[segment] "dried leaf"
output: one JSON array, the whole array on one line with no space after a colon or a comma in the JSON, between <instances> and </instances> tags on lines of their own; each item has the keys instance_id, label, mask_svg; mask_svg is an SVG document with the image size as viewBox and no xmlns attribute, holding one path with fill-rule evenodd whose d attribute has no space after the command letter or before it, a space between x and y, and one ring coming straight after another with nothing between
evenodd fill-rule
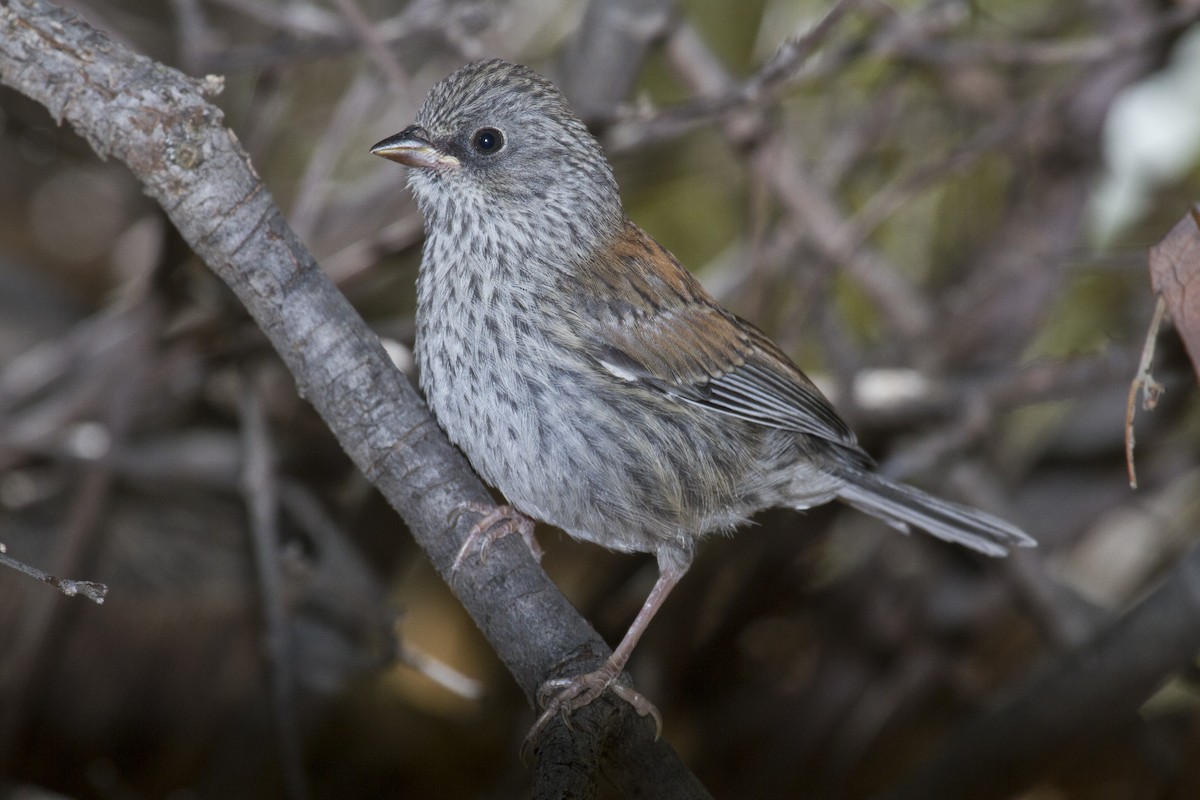
<instances>
[{"instance_id":1,"label":"dried leaf","mask_svg":"<svg viewBox=\"0 0 1200 800\"><path fill-rule=\"evenodd\" d=\"M1149 264L1153 286L1164 300L1175 326L1184 342L1195 371L1200 377L1200 207L1193 206L1159 243L1150 249Z\"/></svg>"}]
</instances>

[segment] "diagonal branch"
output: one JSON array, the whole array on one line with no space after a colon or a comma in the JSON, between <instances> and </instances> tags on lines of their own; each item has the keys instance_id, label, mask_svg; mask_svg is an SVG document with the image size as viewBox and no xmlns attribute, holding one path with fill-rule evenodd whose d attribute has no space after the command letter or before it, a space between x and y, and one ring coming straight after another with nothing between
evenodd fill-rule
<instances>
[{"instance_id":1,"label":"diagonal branch","mask_svg":"<svg viewBox=\"0 0 1200 800\"><path fill-rule=\"evenodd\" d=\"M1116 727L1130 724L1143 704L1171 674L1187 666L1200 646L1200 547L1194 548L1173 567L1167 579L1129 612L1100 631L1084 645L1054 661L1005 704L965 727L934 761L884 796L882 800L912 800L937 797L1005 798L1019 794L1069 749L1091 745Z\"/></svg>"},{"instance_id":2,"label":"diagonal branch","mask_svg":"<svg viewBox=\"0 0 1200 800\"><path fill-rule=\"evenodd\" d=\"M122 47L69 13L42 0L10 0L0 7L0 81L44 105L58 120L68 122L102 156L122 160L163 208L189 245L238 296L293 374L300 392L315 407L356 465L399 512L436 569L447 579L454 555L475 519L451 514L465 502L490 502L490 497L463 458L446 439L402 374L392 365L377 338L326 277L287 224L269 191L263 186L237 140L207 96L219 91L220 78L198 81ZM449 583L529 699L560 666L582 656L603 659L609 649L515 540L493 547L485 564L473 559ZM638 738L640 758L621 758L622 750L609 750L606 768L625 773L619 782L658 796L696 797L707 795L667 745L653 741L649 724L624 726ZM607 742L626 712L598 703L577 715L577 735L554 739L585 753ZM540 762L556 756L539 751ZM610 721L594 728L590 719ZM600 738L587 742L587 730Z\"/></svg>"}]
</instances>

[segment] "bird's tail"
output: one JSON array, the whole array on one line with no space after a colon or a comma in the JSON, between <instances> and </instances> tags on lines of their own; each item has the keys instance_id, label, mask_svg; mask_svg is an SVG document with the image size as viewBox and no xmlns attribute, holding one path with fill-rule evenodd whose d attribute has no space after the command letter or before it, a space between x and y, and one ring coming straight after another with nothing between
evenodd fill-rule
<instances>
[{"instance_id":1,"label":"bird's tail","mask_svg":"<svg viewBox=\"0 0 1200 800\"><path fill-rule=\"evenodd\" d=\"M912 487L892 481L875 473L847 466L841 473L846 482L839 492L839 498L844 502L905 532L912 526L923 530L943 540L963 545L991 556L1006 556L1012 547L1034 547L1036 542L1016 526L987 513L962 505L946 501Z\"/></svg>"}]
</instances>

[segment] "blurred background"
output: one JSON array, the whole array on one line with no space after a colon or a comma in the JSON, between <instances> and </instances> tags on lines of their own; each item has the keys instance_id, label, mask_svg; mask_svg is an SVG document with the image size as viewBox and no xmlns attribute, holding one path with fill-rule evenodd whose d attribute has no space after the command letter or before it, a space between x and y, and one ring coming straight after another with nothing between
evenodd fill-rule
<instances>
[{"instance_id":1,"label":"blurred background","mask_svg":"<svg viewBox=\"0 0 1200 800\"><path fill-rule=\"evenodd\" d=\"M1039 549L995 562L924 537L907 538L842 507L766 514L734 538L710 540L639 646L629 669L666 718L664 734L716 797L867 798L895 786L945 748L965 724L1139 601L1197 541L1200 511L1200 424L1191 365L1169 326L1159 338L1153 373L1167 388L1157 410L1137 416L1138 491L1130 490L1124 454L1125 406L1155 302L1145 255L1200 195L1200 7L1192 0L806 2L802 0L512 0L94 0L66 3L112 39L194 76L223 75L218 105L300 236L409 372L421 223L399 168L367 154L370 145L410 124L427 89L463 62L496 55L528 64L556 80L610 152L630 215L686 263L726 306L759 325L823 385L887 473L1012 519L1040 541ZM517 689L392 512L346 459L247 315L189 250L121 164L103 161L40 106L0 86L0 539L11 555L63 576L105 581L112 591L103 607L66 597L11 570L0 570L0 798L513 797L529 792L516 748L534 717ZM1200 671L1185 663L1150 699L1079 746L1048 754L1031 798L1190 798L1200 796ZM618 641L656 576L651 558L614 555L539 527L548 573L611 643ZM279 536L254 538L249 511L266 474Z\"/></svg>"}]
</instances>

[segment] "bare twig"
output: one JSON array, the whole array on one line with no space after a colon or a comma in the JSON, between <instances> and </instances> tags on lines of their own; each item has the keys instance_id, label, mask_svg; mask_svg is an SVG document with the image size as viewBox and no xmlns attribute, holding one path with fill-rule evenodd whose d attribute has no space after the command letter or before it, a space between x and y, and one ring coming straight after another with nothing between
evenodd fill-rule
<instances>
[{"instance_id":1,"label":"bare twig","mask_svg":"<svg viewBox=\"0 0 1200 800\"><path fill-rule=\"evenodd\" d=\"M371 75L364 72L347 88L318 140L297 189L289 221L299 237L310 241L315 234L318 222L327 201L337 160L363 111L378 98L380 91L378 81Z\"/></svg>"},{"instance_id":2,"label":"bare twig","mask_svg":"<svg viewBox=\"0 0 1200 800\"><path fill-rule=\"evenodd\" d=\"M1135 437L1134 426L1137 392L1142 391L1143 407L1148 412L1156 407L1164 388L1150 373L1157 338L1166 310L1166 301L1160 295L1148 329L1136 375L1130 385L1126 410L1125 425L1125 451L1130 487L1137 490L1137 481L1134 458Z\"/></svg>"},{"instance_id":3,"label":"bare twig","mask_svg":"<svg viewBox=\"0 0 1200 800\"><path fill-rule=\"evenodd\" d=\"M377 26L365 14L356 0L333 0L333 2L370 54L372 59L386 77L391 90L398 93L402 92L409 86L405 73L396 57L388 47Z\"/></svg>"},{"instance_id":4,"label":"bare twig","mask_svg":"<svg viewBox=\"0 0 1200 800\"><path fill-rule=\"evenodd\" d=\"M911 39L907 41L894 41L881 49L885 55L956 68L978 63L1032 66L1048 66L1066 64L1089 64L1106 61L1122 54L1143 50L1148 43L1176 33L1200 20L1200 5L1182 3L1149 20L1116 28L1102 35L1081 37L1072 41L1007 41L995 42L973 41L950 41L931 46L927 39Z\"/></svg>"},{"instance_id":5,"label":"bare twig","mask_svg":"<svg viewBox=\"0 0 1200 800\"><path fill-rule=\"evenodd\" d=\"M330 56L361 49L364 37L336 14L312 4L298 4L285 7L256 0L212 0L235 12L280 32L283 40L269 44L229 47L219 54L205 54L209 59L202 64L203 71L219 71L267 67L311 57ZM372 39L379 45L388 47L423 33L435 32L446 36L448 42L465 54L477 57L479 46L473 36L474 31L491 17L493 10L489 2L459 2L448 4L436 0L407 3L400 13L369 24Z\"/></svg>"},{"instance_id":6,"label":"bare twig","mask_svg":"<svg viewBox=\"0 0 1200 800\"><path fill-rule=\"evenodd\" d=\"M1066 747L1085 743L1134 718L1137 710L1169 674L1189 663L1200 646L1200 548L1195 548L1173 568L1167 580L1136 606L1081 647L1050 665L1017 696L958 733L933 763L884 797L888 800L967 797L983 800L1014 796Z\"/></svg>"},{"instance_id":7,"label":"bare twig","mask_svg":"<svg viewBox=\"0 0 1200 800\"><path fill-rule=\"evenodd\" d=\"M800 70L812 53L828 39L860 0L839 0L809 29L784 41L764 67L743 82L724 81L721 92L702 92L695 101L670 109L623 108L611 121L614 127L611 149L619 150L641 146L650 141L677 136L703 124L721 120L734 112L761 109L776 101L783 89L793 87L800 82ZM802 74L805 81L815 80L836 68L839 59L830 59ZM679 30L686 31L687 26L680 26Z\"/></svg>"},{"instance_id":8,"label":"bare twig","mask_svg":"<svg viewBox=\"0 0 1200 800\"><path fill-rule=\"evenodd\" d=\"M53 634L64 621L66 612L62 606L37 597L26 610L11 649L7 668L0 677L0 691L13 700L0 708L0 754L8 752L13 738L30 708L38 703L45 686L45 674L38 668L57 643ZM112 374L124 374L125 379L107 387L98 400L98 413L107 433L107 452L124 439L139 408L153 349L151 333L159 323L161 308L152 296L137 303L127 314L128 335L126 347L119 351L106 351ZM114 482L114 472L103 460L104 453L96 453L86 465L55 538L57 550L51 570L59 576L78 572L92 548L104 519L104 511L110 500ZM0 6L0 29L7 10ZM0 54L0 77L4 77L3 58Z\"/></svg>"},{"instance_id":9,"label":"bare twig","mask_svg":"<svg viewBox=\"0 0 1200 800\"><path fill-rule=\"evenodd\" d=\"M607 116L618 103L626 99L640 71L642 61L651 43L666 31L674 12L676 0L593 0L588 3L580 28L561 55L559 83L575 110L585 119Z\"/></svg>"},{"instance_id":10,"label":"bare twig","mask_svg":"<svg viewBox=\"0 0 1200 800\"><path fill-rule=\"evenodd\" d=\"M731 115L724 121L723 132L735 142L745 141L748 132L757 130L750 163L765 186L769 186L784 207L799 220L810 237L830 261L843 266L884 314L893 330L907 338L914 338L925 331L933 318L933 312L928 303L907 278L876 250L865 246L832 194L804 169L790 146L778 136L762 133L761 126L747 125L744 119ZM813 30L785 46L762 75L747 84L754 95L778 84L832 29L853 3L843 2L835 6ZM703 54L703 43L689 36L686 45L672 51L687 58L679 64L694 67L682 76L696 81L692 88L703 92L731 82L721 77L716 59Z\"/></svg>"},{"instance_id":11,"label":"bare twig","mask_svg":"<svg viewBox=\"0 0 1200 800\"><path fill-rule=\"evenodd\" d=\"M295 683L292 666L294 660L280 559L279 490L275 472L275 458L257 389L248 382L242 391L240 406L243 464L241 481L243 496L248 512L264 621L269 681L281 764L287 795L291 800L305 800L309 795L295 710Z\"/></svg>"},{"instance_id":12,"label":"bare twig","mask_svg":"<svg viewBox=\"0 0 1200 800\"><path fill-rule=\"evenodd\" d=\"M0 563L50 585L56 588L68 597L80 595L99 605L103 603L108 592L108 586L102 583L67 579L50 574L7 555L5 546L0 542Z\"/></svg>"}]
</instances>

